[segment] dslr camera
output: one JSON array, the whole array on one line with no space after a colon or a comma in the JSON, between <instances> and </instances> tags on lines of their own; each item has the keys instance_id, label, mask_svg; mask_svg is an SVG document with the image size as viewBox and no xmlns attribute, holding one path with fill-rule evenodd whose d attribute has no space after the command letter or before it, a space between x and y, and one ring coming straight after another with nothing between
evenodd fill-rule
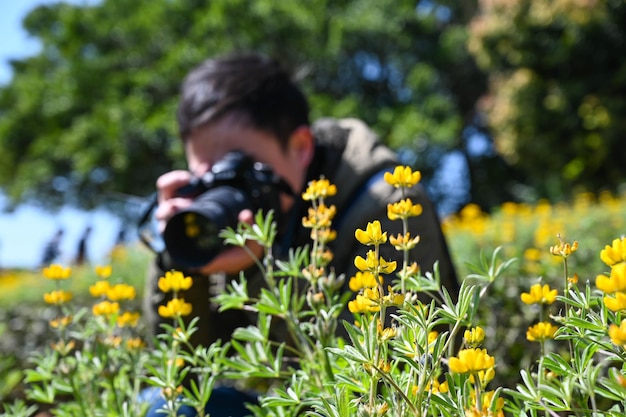
<instances>
[{"instance_id":1,"label":"dslr camera","mask_svg":"<svg viewBox=\"0 0 626 417\"><path fill-rule=\"evenodd\" d=\"M226 154L222 159L215 163L210 171L178 190L177 196L194 198L192 204L187 208L178 212L168 220L162 236L166 251L173 265L182 268L196 268L207 264L225 249L225 244L218 234L227 227L236 228L240 211L248 209L255 213L261 210L265 213L271 210L280 214L280 193L285 192L293 195L293 191L285 181L274 173L267 164L256 162L247 155L239 151L235 151Z\"/></svg>"}]
</instances>

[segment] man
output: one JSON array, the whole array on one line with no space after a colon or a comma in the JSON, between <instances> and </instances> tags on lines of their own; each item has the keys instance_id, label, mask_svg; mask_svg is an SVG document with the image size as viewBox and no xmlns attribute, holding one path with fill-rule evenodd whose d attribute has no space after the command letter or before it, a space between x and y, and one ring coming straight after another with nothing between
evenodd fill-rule
<instances>
[{"instance_id":1,"label":"man","mask_svg":"<svg viewBox=\"0 0 626 417\"><path fill-rule=\"evenodd\" d=\"M402 233L402 222L387 220L387 204L402 199L401 191L384 182L383 173L399 165L395 154L380 143L373 132L362 122L355 119L343 120L325 119L310 125L307 100L288 74L276 61L257 54L235 54L205 61L192 71L184 81L178 114L179 132L183 142L189 170L168 172L157 180L158 204L156 215L162 230L173 215L191 205L194 199L179 196L177 192L195 177L200 177L229 152L242 151L255 160L266 164L289 185L293 193L282 193L280 202L282 213L275 215L279 233L275 257L285 256L288 249L310 243L309 231L300 224L309 206L299 198L310 180L318 180L322 175L337 187L337 195L326 200L337 207L337 216L333 223L338 238L329 245L335 256L330 266L338 273L346 273L346 282L355 273L354 258L358 255L364 256L366 249L353 236L357 228L364 229L368 222L378 219L390 236ZM186 273L193 275L194 285L184 296L185 301L193 304L193 315L200 318L193 343L207 345L218 339L227 340L235 328L250 324L250 318L240 311L217 312L217 307L209 301L210 295L222 289L215 278L226 275L226 283L242 271L253 271L254 261L244 249L232 247L225 250L207 264ZM411 253L411 260L418 262L423 272L432 271L434 263L438 261L443 285L453 294L457 294L458 282L435 210L422 187L418 185L406 195L423 207L422 215L410 219L411 236L420 235L422 240ZM156 287L157 278L174 265L165 254L157 263L158 267L148 283L147 310L157 324L156 306L164 302ZM402 254L386 244L380 254L386 259L401 259ZM240 221L252 223L254 212L244 209L238 216ZM246 272L251 287L258 287L260 278ZM262 248L250 242L247 247L258 256L262 256ZM347 310L343 318L351 320Z\"/></svg>"}]
</instances>

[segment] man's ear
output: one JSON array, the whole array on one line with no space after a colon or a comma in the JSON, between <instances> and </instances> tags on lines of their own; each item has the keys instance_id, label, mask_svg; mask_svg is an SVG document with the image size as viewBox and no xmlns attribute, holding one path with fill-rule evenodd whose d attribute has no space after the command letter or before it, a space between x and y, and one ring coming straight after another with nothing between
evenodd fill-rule
<instances>
[{"instance_id":1,"label":"man's ear","mask_svg":"<svg viewBox=\"0 0 626 417\"><path fill-rule=\"evenodd\" d=\"M310 164L314 154L315 145L313 135L309 126L300 126L290 135L288 146L288 151L291 156L295 157L295 159L302 167L308 167Z\"/></svg>"}]
</instances>

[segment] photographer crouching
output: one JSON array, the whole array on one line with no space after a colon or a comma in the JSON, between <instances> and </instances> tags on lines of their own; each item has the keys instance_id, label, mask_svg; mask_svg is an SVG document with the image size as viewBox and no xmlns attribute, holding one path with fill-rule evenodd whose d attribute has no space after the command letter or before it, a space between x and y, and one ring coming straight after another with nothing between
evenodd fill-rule
<instances>
[{"instance_id":1,"label":"photographer crouching","mask_svg":"<svg viewBox=\"0 0 626 417\"><path fill-rule=\"evenodd\" d=\"M353 260L364 251L354 236L354 231L379 218L383 229L391 235L402 233L402 224L387 219L387 204L407 197L423 207L422 215L410 219L408 227L426 243L411 250L410 257L419 264L423 272L431 271L438 260L441 281L451 294L457 294L459 286L436 212L424 189L418 185L401 197L401 191L385 183L382 173L392 170L399 164L395 153L381 144L375 134L361 121L354 119L323 119L310 125L308 101L285 69L276 61L258 54L244 53L209 59L191 71L184 81L177 117L189 171L177 170L162 175L157 181L158 205L154 214L166 246L160 249L148 281L145 304L146 314L155 332L160 331L160 318L156 310L168 301L157 287L158 278L171 269L181 270L193 278L193 287L184 293L184 300L193 306L191 319L198 317L198 330L192 337L192 344L206 346L219 339L227 342L235 329L255 323L256 319L243 311L229 310L221 313L211 300L244 270L251 296L260 290L264 282L249 252L260 258L263 254L262 247L250 241L246 248L226 247L217 235L225 226L236 227L238 221L253 224L253 216L259 210L273 210L278 232L274 254L276 258L286 257L289 249L310 244L310 231L302 226L301 222L309 207L300 197L308 182L323 176L337 186L338 194L327 201L336 206L338 217L332 224L338 236L329 246L335 255L330 267L348 279L357 272ZM241 405L238 409L223 409L218 393L212 396L206 411L213 416L229 415L238 416L248 415L242 402L255 401L244 393L229 391L227 405ZM391 247L380 250L383 258L401 261L402 254ZM284 341L285 334L278 325L272 336L279 342ZM352 315L346 309L341 318L352 321ZM179 415L196 415L188 410Z\"/></svg>"}]
</instances>

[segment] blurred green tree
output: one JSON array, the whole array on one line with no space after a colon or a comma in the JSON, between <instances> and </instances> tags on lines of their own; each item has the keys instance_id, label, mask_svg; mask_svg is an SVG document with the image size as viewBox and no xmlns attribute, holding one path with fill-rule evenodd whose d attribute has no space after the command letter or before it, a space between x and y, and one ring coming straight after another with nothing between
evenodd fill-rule
<instances>
[{"instance_id":1,"label":"blurred green tree","mask_svg":"<svg viewBox=\"0 0 626 417\"><path fill-rule=\"evenodd\" d=\"M344 0L340 1L314 0L291 2L228 0L104 0L94 5L55 4L36 7L23 22L29 34L42 42L42 51L35 56L12 62L14 73L12 81L0 89L0 186L15 204L25 201L41 201L51 208L68 203L90 208L104 202L117 192L143 196L153 190L155 178L169 169L183 166L182 150L177 137L174 117L179 83L190 68L209 56L234 50L257 50L279 57L298 73L311 101L314 119L323 115L363 117L392 147L409 149L416 166L428 175L436 166L442 154L451 149L464 149L465 129L476 122L475 103L486 89L486 77L480 72L466 49L466 27L476 11L476 1Z\"/></svg>"},{"instance_id":2,"label":"blurred green tree","mask_svg":"<svg viewBox=\"0 0 626 417\"><path fill-rule=\"evenodd\" d=\"M489 75L489 91L479 102L498 153L524 173L523 182L528 185L529 197L545 197L555 200L579 191L616 190L626 179L624 164L626 157L626 121L626 2L622 0L479 0L480 11L470 25L469 49L479 64Z\"/></svg>"}]
</instances>

